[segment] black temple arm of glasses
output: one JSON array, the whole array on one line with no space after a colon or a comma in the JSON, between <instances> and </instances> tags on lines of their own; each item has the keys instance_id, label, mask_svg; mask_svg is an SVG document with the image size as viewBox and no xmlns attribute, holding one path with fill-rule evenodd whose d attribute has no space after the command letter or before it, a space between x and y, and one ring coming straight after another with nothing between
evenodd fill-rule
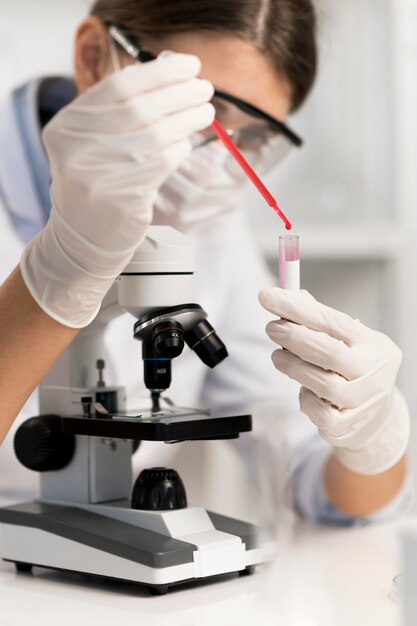
<instances>
[{"instance_id":1,"label":"black temple arm of glasses","mask_svg":"<svg viewBox=\"0 0 417 626\"><path fill-rule=\"evenodd\" d=\"M115 42L129 55L142 63L145 63L156 59L155 55L145 48L142 47L137 37L127 33L125 29L119 25L108 22L107 21L105 24Z\"/></svg>"}]
</instances>

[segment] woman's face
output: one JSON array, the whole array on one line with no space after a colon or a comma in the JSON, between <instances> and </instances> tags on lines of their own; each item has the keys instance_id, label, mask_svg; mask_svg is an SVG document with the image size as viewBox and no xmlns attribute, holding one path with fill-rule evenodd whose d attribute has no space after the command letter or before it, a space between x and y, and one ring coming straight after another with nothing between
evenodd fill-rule
<instances>
[{"instance_id":1,"label":"woman's face","mask_svg":"<svg viewBox=\"0 0 417 626\"><path fill-rule=\"evenodd\" d=\"M271 61L249 44L232 36L213 33L183 33L167 36L162 39L142 38L140 44L156 55L165 50L193 54L199 57L202 63L201 77L208 79L217 87L261 109L279 120L284 121L291 107L291 89L289 83L276 73ZM109 52L109 42L106 29L96 17L88 17L79 27L76 38L74 59L76 84L81 93L114 71ZM120 51L121 65L127 65L134 61Z\"/></svg>"}]
</instances>

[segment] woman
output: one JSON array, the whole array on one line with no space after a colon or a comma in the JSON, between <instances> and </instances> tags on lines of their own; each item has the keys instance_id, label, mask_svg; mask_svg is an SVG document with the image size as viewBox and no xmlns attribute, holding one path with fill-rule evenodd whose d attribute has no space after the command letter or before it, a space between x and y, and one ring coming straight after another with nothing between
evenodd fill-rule
<instances>
[{"instance_id":1,"label":"woman","mask_svg":"<svg viewBox=\"0 0 417 626\"><path fill-rule=\"evenodd\" d=\"M19 268L4 286L3 300L15 292L13 307L3 306L2 328L12 329L12 337L1 339L0 353L16 364L14 373L0 365L1 390L20 389L3 401L4 432L48 366L81 327L93 320L101 300L143 236L150 221L176 226L195 240L198 252L198 299L209 311L232 356L219 369L208 373L184 356L175 374L173 396L179 403L212 405L263 399L285 400L295 389L268 367L268 346L263 335L264 317L255 297L260 286L271 284L238 211L242 178L207 130L215 114L209 103L216 85L215 112L235 133L235 138L260 167L275 159L282 139L300 143L282 121L303 103L313 83L316 66L315 19L310 0L249 0L226 3L149 0L98 0L77 33L74 71L77 99L71 82L50 79L30 84L14 94L11 101L23 163L36 190L32 203L16 201L24 184L22 176L12 189L8 178L0 167L5 222L13 238L17 234L24 243L44 227L50 211L44 191L49 175L37 125L50 121L43 135L52 173L52 215L46 227L25 248ZM310 519L345 524L387 516L406 507L409 496L405 460L409 429L408 410L394 383L402 355L388 338L316 302L308 293L290 294L274 289L261 292L261 304L280 319L267 327L272 339L287 350L273 353L276 367L302 385L300 402L311 423L297 411L291 418L296 444L294 494L298 510ZM111 38L108 24L115 24L142 52L143 61L155 56L159 59L131 67L132 61ZM136 356L116 325L109 340L119 345L112 356L118 372ZM132 367L118 380L128 387L130 399L137 397L140 374ZM38 354L34 368L26 366L36 360L21 350L32 341ZM3 154L14 147L7 130L0 139ZM18 312L32 310L29 330ZM184 140L189 137L194 148L190 156ZM30 371L23 385L17 373ZM10 256L16 261L17 245Z\"/></svg>"}]
</instances>

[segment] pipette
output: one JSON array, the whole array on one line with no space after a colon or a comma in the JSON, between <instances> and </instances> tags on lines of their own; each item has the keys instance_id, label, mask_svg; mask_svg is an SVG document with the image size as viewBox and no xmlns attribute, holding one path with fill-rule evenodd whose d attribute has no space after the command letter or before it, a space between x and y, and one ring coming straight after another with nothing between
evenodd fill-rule
<instances>
[{"instance_id":1,"label":"pipette","mask_svg":"<svg viewBox=\"0 0 417 626\"><path fill-rule=\"evenodd\" d=\"M280 218L284 222L286 230L291 230L292 225L285 215L279 207L277 202L242 154L237 147L232 141L226 131L217 120L213 120L212 127L217 136L233 157L266 201L270 207L274 209Z\"/></svg>"}]
</instances>

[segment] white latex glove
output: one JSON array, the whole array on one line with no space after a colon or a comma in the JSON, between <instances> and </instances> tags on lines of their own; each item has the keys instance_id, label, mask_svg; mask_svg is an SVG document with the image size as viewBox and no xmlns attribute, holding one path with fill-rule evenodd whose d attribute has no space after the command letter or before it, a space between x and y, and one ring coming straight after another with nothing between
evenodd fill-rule
<instances>
[{"instance_id":1,"label":"white latex glove","mask_svg":"<svg viewBox=\"0 0 417 626\"><path fill-rule=\"evenodd\" d=\"M103 298L115 279L129 262L152 220L153 206L159 188L192 151L188 137L210 125L214 117L214 108L209 102L213 94L213 87L208 81L196 79L202 66L196 56L173 53L143 65L135 64L103 80L62 110L46 127L43 136L52 172L51 200L53 208L47 227L25 249L21 262L22 273L28 289L41 308L54 319L70 327L79 328L86 326L95 318Z\"/></svg>"},{"instance_id":2,"label":"white latex glove","mask_svg":"<svg viewBox=\"0 0 417 626\"><path fill-rule=\"evenodd\" d=\"M276 368L302 385L300 393L300 408L317 427L322 437L334 447L336 457L344 466L357 473L369 475L381 473L394 466L406 452L409 436L410 424L407 406L401 394L394 386L402 358L401 351L387 336L366 327L359 321L319 303L306 291L292 292L277 288L261 291L259 298L264 308L283 319L270 322L266 328L270 338L285 349L276 351L271 355Z\"/></svg>"}]
</instances>

